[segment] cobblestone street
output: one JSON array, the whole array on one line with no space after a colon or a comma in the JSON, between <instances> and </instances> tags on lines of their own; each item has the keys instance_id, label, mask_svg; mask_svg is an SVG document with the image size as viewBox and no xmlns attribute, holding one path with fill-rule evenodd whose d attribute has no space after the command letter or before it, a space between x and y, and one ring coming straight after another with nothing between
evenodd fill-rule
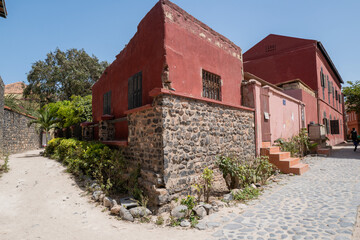
<instances>
[{"instance_id":1,"label":"cobblestone street","mask_svg":"<svg viewBox=\"0 0 360 240\"><path fill-rule=\"evenodd\" d=\"M252 201L244 210L242 214L231 213L220 218L226 221L210 223L210 219L216 221L216 215L208 220L208 225L221 225L218 230L212 236L216 239L334 239L351 239L357 213L357 208L360 204L360 152L353 152L352 145L343 145L334 148L332 156L327 158L321 157L311 157L304 160L310 164L310 171L301 176L290 177L286 185L284 181L270 190L266 190L259 200Z\"/></svg>"}]
</instances>

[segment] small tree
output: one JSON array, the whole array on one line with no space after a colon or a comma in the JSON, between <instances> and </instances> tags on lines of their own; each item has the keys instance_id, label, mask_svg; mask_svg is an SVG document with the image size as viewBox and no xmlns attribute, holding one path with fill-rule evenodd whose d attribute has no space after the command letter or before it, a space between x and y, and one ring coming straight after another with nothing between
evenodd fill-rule
<instances>
[{"instance_id":1,"label":"small tree","mask_svg":"<svg viewBox=\"0 0 360 240\"><path fill-rule=\"evenodd\" d=\"M351 86L345 87L343 87L343 93L346 99L345 104L346 102L347 110L348 111L356 111L358 114L360 111L360 82L359 80L355 82L354 83L349 81L347 83Z\"/></svg>"},{"instance_id":2,"label":"small tree","mask_svg":"<svg viewBox=\"0 0 360 240\"><path fill-rule=\"evenodd\" d=\"M30 127L31 125L36 124L37 128L40 130L45 132L45 140L47 144L47 137L50 130L56 127L57 120L54 115L51 114L48 108L43 108L39 110L38 110L35 115L36 119L29 122L28 126Z\"/></svg>"}]
</instances>

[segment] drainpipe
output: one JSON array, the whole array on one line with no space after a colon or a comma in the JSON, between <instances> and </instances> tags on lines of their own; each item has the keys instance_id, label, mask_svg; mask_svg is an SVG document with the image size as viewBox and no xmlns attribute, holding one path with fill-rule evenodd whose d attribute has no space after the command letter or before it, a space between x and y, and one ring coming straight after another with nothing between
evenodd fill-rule
<instances>
[{"instance_id":1,"label":"drainpipe","mask_svg":"<svg viewBox=\"0 0 360 240\"><path fill-rule=\"evenodd\" d=\"M255 139L255 155L256 157L260 155L260 152L258 152L258 134L257 129L258 131L257 122L257 114L258 108L256 107L257 105L256 84L254 83L252 84L252 88L254 103L254 110L255 108L254 115L254 123Z\"/></svg>"}]
</instances>

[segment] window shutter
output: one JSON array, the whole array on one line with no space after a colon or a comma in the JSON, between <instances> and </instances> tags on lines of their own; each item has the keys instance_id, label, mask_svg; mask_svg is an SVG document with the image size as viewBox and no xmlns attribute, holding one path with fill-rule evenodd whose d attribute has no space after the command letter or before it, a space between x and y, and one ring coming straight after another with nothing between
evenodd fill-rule
<instances>
[{"instance_id":1,"label":"window shutter","mask_svg":"<svg viewBox=\"0 0 360 240\"><path fill-rule=\"evenodd\" d=\"M339 120L330 120L331 130L331 134L339 134Z\"/></svg>"},{"instance_id":2,"label":"window shutter","mask_svg":"<svg viewBox=\"0 0 360 240\"><path fill-rule=\"evenodd\" d=\"M103 113L105 116L107 109L106 110L107 107L107 98L106 94L107 96L106 92L103 96Z\"/></svg>"},{"instance_id":3,"label":"window shutter","mask_svg":"<svg viewBox=\"0 0 360 240\"><path fill-rule=\"evenodd\" d=\"M139 107L142 105L142 72L139 72L128 79L128 109L131 109Z\"/></svg>"},{"instance_id":4,"label":"window shutter","mask_svg":"<svg viewBox=\"0 0 360 240\"><path fill-rule=\"evenodd\" d=\"M132 78L131 76L128 80L128 109L132 109L133 107L133 83Z\"/></svg>"}]
</instances>

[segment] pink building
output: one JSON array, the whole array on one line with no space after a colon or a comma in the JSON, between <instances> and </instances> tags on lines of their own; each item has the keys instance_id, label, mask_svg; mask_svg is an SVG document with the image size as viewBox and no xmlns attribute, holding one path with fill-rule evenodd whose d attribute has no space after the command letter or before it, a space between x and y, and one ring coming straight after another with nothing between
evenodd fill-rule
<instances>
[{"instance_id":1,"label":"pink building","mask_svg":"<svg viewBox=\"0 0 360 240\"><path fill-rule=\"evenodd\" d=\"M312 89L315 93L316 101L312 102L308 94L297 91L287 91L288 94L306 103L311 103L306 105L306 115L309 116L307 120L306 125L312 122L324 124L326 127L330 145L335 145L344 141L344 114L343 97L341 93L341 85L343 81L335 66L323 46L319 41L270 34L254 46L244 54L244 67L245 71L249 72L275 85L282 84L294 79L299 79Z\"/></svg>"}]
</instances>

